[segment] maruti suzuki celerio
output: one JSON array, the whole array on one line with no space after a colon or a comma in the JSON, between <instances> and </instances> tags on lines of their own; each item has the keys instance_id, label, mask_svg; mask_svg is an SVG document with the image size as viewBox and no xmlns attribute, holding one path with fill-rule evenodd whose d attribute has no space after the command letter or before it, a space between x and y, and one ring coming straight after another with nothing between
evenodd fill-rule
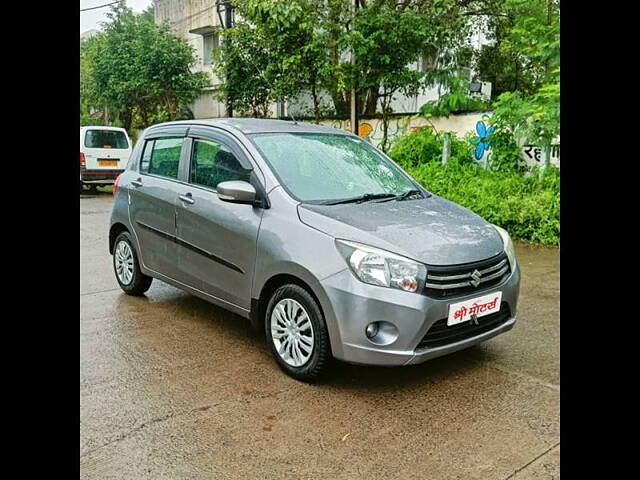
<instances>
[{"instance_id":1,"label":"maruti suzuki celerio","mask_svg":"<svg viewBox=\"0 0 640 480\"><path fill-rule=\"evenodd\" d=\"M115 186L109 240L117 282L128 295L143 295L154 277L249 319L256 328L264 331L273 357L285 373L307 382L319 378L332 358L354 363L393 366L414 364L475 345L510 329L515 325L520 275L509 234L470 211L429 192L380 151L354 134L322 126L288 121L233 118L171 122L152 126L143 132Z\"/></svg>"}]
</instances>

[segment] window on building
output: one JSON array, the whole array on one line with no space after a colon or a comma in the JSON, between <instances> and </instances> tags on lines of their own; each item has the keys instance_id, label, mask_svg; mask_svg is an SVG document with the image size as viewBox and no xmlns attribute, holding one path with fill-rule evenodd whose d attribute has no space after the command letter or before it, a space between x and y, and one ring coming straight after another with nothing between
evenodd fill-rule
<instances>
[{"instance_id":1,"label":"window on building","mask_svg":"<svg viewBox=\"0 0 640 480\"><path fill-rule=\"evenodd\" d=\"M207 34L203 36L203 65L211 65L212 61L213 52L218 46L218 36L214 34Z\"/></svg>"},{"instance_id":2,"label":"window on building","mask_svg":"<svg viewBox=\"0 0 640 480\"><path fill-rule=\"evenodd\" d=\"M190 182L196 184L215 189L219 183L224 181L239 180L249 181L251 171L243 168L233 153L224 146L216 142L202 139L195 139L193 146L193 151L191 161Z\"/></svg>"}]
</instances>

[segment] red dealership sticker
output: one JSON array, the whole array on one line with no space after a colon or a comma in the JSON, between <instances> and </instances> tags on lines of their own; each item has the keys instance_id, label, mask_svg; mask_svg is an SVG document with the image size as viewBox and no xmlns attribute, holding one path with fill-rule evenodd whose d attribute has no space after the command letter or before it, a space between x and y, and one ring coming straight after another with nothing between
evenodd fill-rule
<instances>
[{"instance_id":1,"label":"red dealership sticker","mask_svg":"<svg viewBox=\"0 0 640 480\"><path fill-rule=\"evenodd\" d=\"M490 293L486 295L450 305L447 322L447 326L452 326L466 321L473 320L486 315L499 311L501 302L502 291Z\"/></svg>"}]
</instances>

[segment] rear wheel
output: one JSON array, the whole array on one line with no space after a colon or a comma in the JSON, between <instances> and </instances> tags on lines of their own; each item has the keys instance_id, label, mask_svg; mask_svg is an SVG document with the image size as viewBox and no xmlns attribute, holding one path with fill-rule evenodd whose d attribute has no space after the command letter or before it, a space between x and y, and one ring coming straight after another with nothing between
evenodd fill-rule
<instances>
[{"instance_id":1,"label":"rear wheel","mask_svg":"<svg viewBox=\"0 0 640 480\"><path fill-rule=\"evenodd\" d=\"M271 352L281 369L293 378L308 382L312 382L320 378L325 372L331 358L329 339L324 319L319 306L315 300L304 288L294 284L288 284L277 289L272 296L267 307L265 322L266 336Z\"/></svg>"},{"instance_id":2,"label":"rear wheel","mask_svg":"<svg viewBox=\"0 0 640 480\"><path fill-rule=\"evenodd\" d=\"M124 292L133 296L141 296L149 289L153 279L141 272L138 261L137 253L134 247L129 232L126 231L119 234L114 243L113 256L113 265L117 281Z\"/></svg>"}]
</instances>

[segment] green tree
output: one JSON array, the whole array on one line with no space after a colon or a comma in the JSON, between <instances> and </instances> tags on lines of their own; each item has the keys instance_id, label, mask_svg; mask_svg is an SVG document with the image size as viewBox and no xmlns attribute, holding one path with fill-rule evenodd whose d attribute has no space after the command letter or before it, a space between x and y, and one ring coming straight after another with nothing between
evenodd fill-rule
<instances>
[{"instance_id":1,"label":"green tree","mask_svg":"<svg viewBox=\"0 0 640 480\"><path fill-rule=\"evenodd\" d=\"M135 14L123 4L117 4L107 15L109 20L103 24L104 32L93 38L91 61L92 75L98 100L108 107L120 120L124 128L131 129L135 118L141 128L157 121L179 119L188 116L188 106L208 83L207 75L201 72L195 73L190 71L196 60L193 49L186 41L172 34L168 25L156 25L149 14Z\"/></svg>"},{"instance_id":2,"label":"green tree","mask_svg":"<svg viewBox=\"0 0 640 480\"><path fill-rule=\"evenodd\" d=\"M352 0L238 0L235 4L239 20L235 29L222 32L229 42L221 49L215 71L227 79L217 96L231 98L240 110L263 112L263 106L276 99L290 98L304 91L311 93L316 121L320 118L321 107L319 97L321 90L332 97L335 113L341 116L349 113L351 89L356 88L360 99L359 109L361 113L375 113L379 103L386 125L392 100L396 93L415 94L424 83L433 83L454 72L450 53L463 37L468 19L460 15L459 0L424 0L400 2L393 0L360 0L360 8L354 9ZM439 59L449 59L440 63L437 72L428 76L411 65L428 49L436 50Z\"/></svg>"},{"instance_id":3,"label":"green tree","mask_svg":"<svg viewBox=\"0 0 640 480\"><path fill-rule=\"evenodd\" d=\"M320 103L318 95L321 81L328 65L325 45L326 33L318 28L316 22L323 5L312 0L241 0L235 5L242 14L234 29L221 31L225 40L218 56L215 72L227 80L218 93L217 98L230 98L239 111L266 115L269 101L288 99L306 89L311 92L316 122L320 117ZM242 80L248 76L259 77L247 82Z\"/></svg>"},{"instance_id":4,"label":"green tree","mask_svg":"<svg viewBox=\"0 0 640 480\"><path fill-rule=\"evenodd\" d=\"M516 20L509 36L516 51L527 57L537 66L540 73L535 90L529 94L519 91L502 93L494 104L494 113L492 120L497 129L509 132L516 137L541 145L544 151L545 167L549 163L551 144L560 134L560 48L559 31L560 19L559 2L552 0L507 0L506 5L514 11Z\"/></svg>"},{"instance_id":5,"label":"green tree","mask_svg":"<svg viewBox=\"0 0 640 480\"><path fill-rule=\"evenodd\" d=\"M398 91L408 95L416 95L423 82L424 73L411 65L419 59L426 42L430 39L430 29L425 26L425 16L419 12L407 9L400 11L384 2L372 2L358 11L354 18L353 27L346 37L346 41L355 57L350 73L350 83L356 84L360 92L373 90L377 95L382 111L383 135L381 147L386 152L388 145L388 128L389 116L392 111L391 102Z\"/></svg>"},{"instance_id":6,"label":"green tree","mask_svg":"<svg viewBox=\"0 0 640 480\"><path fill-rule=\"evenodd\" d=\"M80 125L97 124L99 121L93 113L103 108L100 106L93 76L92 61L92 47L94 43L91 38L80 41Z\"/></svg>"},{"instance_id":7,"label":"green tree","mask_svg":"<svg viewBox=\"0 0 640 480\"><path fill-rule=\"evenodd\" d=\"M241 115L250 115L254 117L264 117L268 115L269 105L274 96L272 84L274 80L267 77L273 71L267 68L273 63L271 57L273 53L262 31L244 22L239 22L234 28L222 32L226 42L217 52L214 65L214 72L224 81L213 96L219 100L225 100L230 104L234 111L238 111Z\"/></svg>"}]
</instances>

